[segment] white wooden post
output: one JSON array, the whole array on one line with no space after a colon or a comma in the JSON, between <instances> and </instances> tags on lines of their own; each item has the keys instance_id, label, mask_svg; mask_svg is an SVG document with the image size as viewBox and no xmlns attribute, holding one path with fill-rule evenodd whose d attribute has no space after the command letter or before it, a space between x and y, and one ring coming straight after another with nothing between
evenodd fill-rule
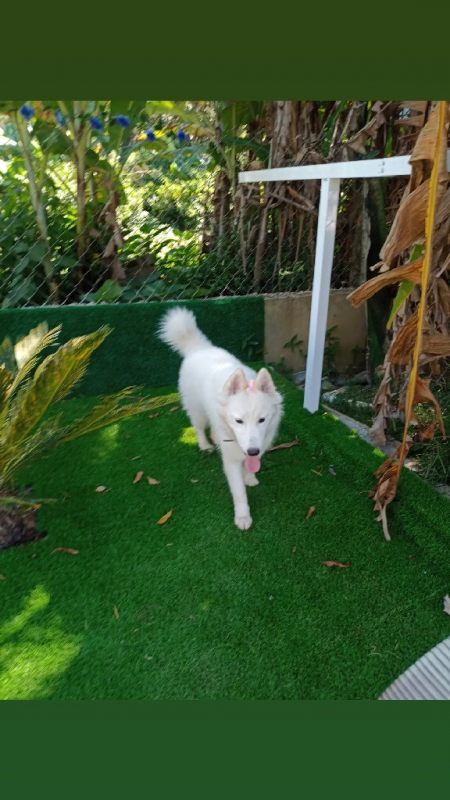
<instances>
[{"instance_id":1,"label":"white wooden post","mask_svg":"<svg viewBox=\"0 0 450 800\"><path fill-rule=\"evenodd\" d=\"M321 188L317 232L309 333L305 386L304 407L312 413L319 409L322 374L330 290L337 217L339 205L340 178L323 178L321 182Z\"/></svg>"},{"instance_id":2,"label":"white wooden post","mask_svg":"<svg viewBox=\"0 0 450 800\"><path fill-rule=\"evenodd\" d=\"M318 410L319 406L330 286L336 225L339 202L339 187L341 179L366 178L382 178L390 176L408 176L412 171L408 155L386 158L267 169L239 173L239 183L256 183L311 180L321 179L321 193L319 211L310 323L304 402L304 407L313 413ZM450 150L447 150L447 171L450 172Z\"/></svg>"}]
</instances>

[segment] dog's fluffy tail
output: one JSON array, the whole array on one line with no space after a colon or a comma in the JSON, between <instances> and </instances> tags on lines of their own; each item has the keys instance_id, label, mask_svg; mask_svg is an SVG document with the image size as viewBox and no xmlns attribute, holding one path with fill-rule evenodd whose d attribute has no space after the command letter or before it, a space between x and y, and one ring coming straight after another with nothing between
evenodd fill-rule
<instances>
[{"instance_id":1,"label":"dog's fluffy tail","mask_svg":"<svg viewBox=\"0 0 450 800\"><path fill-rule=\"evenodd\" d=\"M195 351L212 345L205 335L198 329L194 313L185 307L176 307L168 312L163 318L159 328L159 338L166 343L183 357Z\"/></svg>"}]
</instances>

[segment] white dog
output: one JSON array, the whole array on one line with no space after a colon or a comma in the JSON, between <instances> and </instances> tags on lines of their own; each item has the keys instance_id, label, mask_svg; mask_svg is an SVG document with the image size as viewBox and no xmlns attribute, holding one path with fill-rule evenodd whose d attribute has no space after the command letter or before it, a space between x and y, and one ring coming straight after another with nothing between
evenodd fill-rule
<instances>
[{"instance_id":1,"label":"white dog","mask_svg":"<svg viewBox=\"0 0 450 800\"><path fill-rule=\"evenodd\" d=\"M196 432L198 444L201 450L209 450L213 448L206 436L205 429L210 428L212 440L221 451L224 470L234 502L234 522L242 530L248 530L252 524L245 486L256 486L259 482L254 474L260 470L260 458L273 443L282 414L282 397L276 390L269 372L264 367L257 374L225 350L215 347L198 328L194 314L186 308L176 306L163 317L159 332L159 337L183 357L179 378L179 389L184 407Z\"/></svg>"}]
</instances>

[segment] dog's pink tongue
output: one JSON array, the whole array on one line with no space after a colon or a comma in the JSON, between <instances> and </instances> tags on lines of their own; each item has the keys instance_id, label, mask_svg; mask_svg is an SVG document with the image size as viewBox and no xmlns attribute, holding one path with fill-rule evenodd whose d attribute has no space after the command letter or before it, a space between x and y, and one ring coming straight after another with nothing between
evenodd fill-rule
<instances>
[{"instance_id":1,"label":"dog's pink tongue","mask_svg":"<svg viewBox=\"0 0 450 800\"><path fill-rule=\"evenodd\" d=\"M247 470L252 473L257 473L260 469L261 463L258 456L253 456L247 455L245 459L245 466Z\"/></svg>"}]
</instances>

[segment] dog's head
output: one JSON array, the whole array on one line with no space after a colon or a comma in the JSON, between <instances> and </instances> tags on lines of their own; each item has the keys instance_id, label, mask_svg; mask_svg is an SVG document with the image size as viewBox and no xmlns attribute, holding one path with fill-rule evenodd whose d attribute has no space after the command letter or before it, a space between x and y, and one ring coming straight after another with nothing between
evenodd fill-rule
<instances>
[{"instance_id":1,"label":"dog's head","mask_svg":"<svg viewBox=\"0 0 450 800\"><path fill-rule=\"evenodd\" d=\"M222 394L222 406L224 420L232 431L236 440L244 455L252 457L257 457L262 454L271 441L281 416L281 408L282 400L267 369L263 368L258 373L255 380L248 384L242 369L237 369L230 377L224 387Z\"/></svg>"}]
</instances>

